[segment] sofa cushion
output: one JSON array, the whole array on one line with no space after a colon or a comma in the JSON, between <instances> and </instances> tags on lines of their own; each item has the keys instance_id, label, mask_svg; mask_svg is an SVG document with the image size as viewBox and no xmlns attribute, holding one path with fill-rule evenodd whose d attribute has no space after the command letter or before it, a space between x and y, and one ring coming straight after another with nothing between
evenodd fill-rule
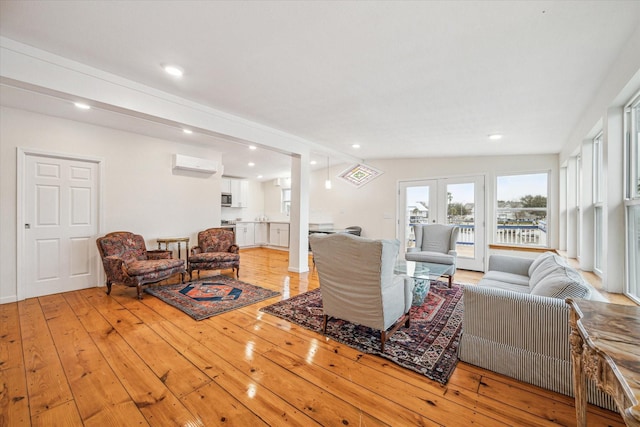
<instances>
[{"instance_id":1,"label":"sofa cushion","mask_svg":"<svg viewBox=\"0 0 640 427\"><path fill-rule=\"evenodd\" d=\"M559 267L560 269L552 272L540 280L538 284L531 290L531 295L536 295L563 299L570 297L590 299L591 295L591 286L585 282L580 274L575 270L570 267Z\"/></svg>"},{"instance_id":2,"label":"sofa cushion","mask_svg":"<svg viewBox=\"0 0 640 427\"><path fill-rule=\"evenodd\" d=\"M176 268L184 267L184 261L179 259L161 259L159 260L148 260L134 261L126 264L127 273L132 276L139 276L146 275Z\"/></svg>"},{"instance_id":3,"label":"sofa cushion","mask_svg":"<svg viewBox=\"0 0 640 427\"><path fill-rule=\"evenodd\" d=\"M417 252L407 252L405 255L405 259L409 261L427 262L439 264L451 265L455 265L456 258L452 255L445 254L436 252L426 251L421 251Z\"/></svg>"},{"instance_id":4,"label":"sofa cushion","mask_svg":"<svg viewBox=\"0 0 640 427\"><path fill-rule=\"evenodd\" d=\"M511 283L521 286L525 288L524 292L530 292L529 285L529 277L521 275L502 271L492 270L494 271L489 271L483 276L482 280L488 280L500 282L504 282Z\"/></svg>"},{"instance_id":5,"label":"sofa cushion","mask_svg":"<svg viewBox=\"0 0 640 427\"><path fill-rule=\"evenodd\" d=\"M540 282L540 281L554 273L564 273L566 265L562 258L552 253L548 252L551 255L546 255L546 253L541 256L543 259L538 262L537 258L532 265L535 268L530 268L530 273L529 286L532 291Z\"/></svg>"},{"instance_id":6,"label":"sofa cushion","mask_svg":"<svg viewBox=\"0 0 640 427\"><path fill-rule=\"evenodd\" d=\"M240 255L236 253L224 252L205 252L203 253L194 254L189 257L189 263L198 263L221 262L230 262L239 261Z\"/></svg>"},{"instance_id":7,"label":"sofa cushion","mask_svg":"<svg viewBox=\"0 0 640 427\"><path fill-rule=\"evenodd\" d=\"M520 293L529 294L529 287L527 286L518 285L513 283L496 280L488 279L483 278L478 284L479 287L483 287L496 288L515 292Z\"/></svg>"}]
</instances>

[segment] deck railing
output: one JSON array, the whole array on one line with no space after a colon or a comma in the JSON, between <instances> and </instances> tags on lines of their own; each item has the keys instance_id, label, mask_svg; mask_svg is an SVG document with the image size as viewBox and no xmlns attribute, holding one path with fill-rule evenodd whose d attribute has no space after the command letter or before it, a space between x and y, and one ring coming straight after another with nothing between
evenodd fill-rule
<instances>
[{"instance_id":1,"label":"deck railing","mask_svg":"<svg viewBox=\"0 0 640 427\"><path fill-rule=\"evenodd\" d=\"M547 246L547 238L546 229L541 225L498 225L494 241L495 244L523 245L542 246ZM460 232L457 244L475 244L475 225L459 224Z\"/></svg>"},{"instance_id":2,"label":"deck railing","mask_svg":"<svg viewBox=\"0 0 640 427\"><path fill-rule=\"evenodd\" d=\"M517 225L513 224L505 225L498 225L495 237L493 243L498 244L533 246L547 246L547 239L546 224L542 223L536 225ZM457 244L462 245L471 245L475 244L475 226L472 224L457 224L460 228Z\"/></svg>"}]
</instances>

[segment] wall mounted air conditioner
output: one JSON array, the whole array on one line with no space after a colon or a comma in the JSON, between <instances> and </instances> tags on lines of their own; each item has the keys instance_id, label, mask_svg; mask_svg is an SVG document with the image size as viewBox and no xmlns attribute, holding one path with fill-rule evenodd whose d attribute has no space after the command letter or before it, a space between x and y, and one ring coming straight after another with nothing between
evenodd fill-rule
<instances>
[{"instance_id":1,"label":"wall mounted air conditioner","mask_svg":"<svg viewBox=\"0 0 640 427\"><path fill-rule=\"evenodd\" d=\"M210 174L214 174L218 171L219 167L217 162L213 160L206 159L187 156L178 154L173 154L173 168L175 169L193 171Z\"/></svg>"}]
</instances>

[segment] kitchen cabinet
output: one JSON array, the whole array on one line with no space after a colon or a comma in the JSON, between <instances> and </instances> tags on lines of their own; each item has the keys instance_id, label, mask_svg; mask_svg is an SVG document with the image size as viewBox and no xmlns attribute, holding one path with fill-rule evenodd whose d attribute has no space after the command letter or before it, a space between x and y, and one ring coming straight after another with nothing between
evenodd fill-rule
<instances>
[{"instance_id":1,"label":"kitchen cabinet","mask_svg":"<svg viewBox=\"0 0 640 427\"><path fill-rule=\"evenodd\" d=\"M255 223L255 244L258 245L266 245L268 242L268 227L267 223L263 222L257 222L259 223Z\"/></svg>"},{"instance_id":2,"label":"kitchen cabinet","mask_svg":"<svg viewBox=\"0 0 640 427\"><path fill-rule=\"evenodd\" d=\"M221 181L221 193L231 193L231 179L226 178L222 178Z\"/></svg>"},{"instance_id":3,"label":"kitchen cabinet","mask_svg":"<svg viewBox=\"0 0 640 427\"><path fill-rule=\"evenodd\" d=\"M289 247L289 223L269 223L269 244L272 246Z\"/></svg>"},{"instance_id":4,"label":"kitchen cabinet","mask_svg":"<svg viewBox=\"0 0 640 427\"><path fill-rule=\"evenodd\" d=\"M249 182L246 180L226 178L222 178L221 183L221 193L230 193L232 196L232 202L231 207L242 208L248 208L249 190Z\"/></svg>"},{"instance_id":5,"label":"kitchen cabinet","mask_svg":"<svg viewBox=\"0 0 640 427\"><path fill-rule=\"evenodd\" d=\"M236 243L240 248L252 246L256 246L255 233L255 224L252 222L237 222L236 225Z\"/></svg>"},{"instance_id":6,"label":"kitchen cabinet","mask_svg":"<svg viewBox=\"0 0 640 427\"><path fill-rule=\"evenodd\" d=\"M244 208L248 207L248 180L242 180L232 179L231 182L232 207Z\"/></svg>"}]
</instances>

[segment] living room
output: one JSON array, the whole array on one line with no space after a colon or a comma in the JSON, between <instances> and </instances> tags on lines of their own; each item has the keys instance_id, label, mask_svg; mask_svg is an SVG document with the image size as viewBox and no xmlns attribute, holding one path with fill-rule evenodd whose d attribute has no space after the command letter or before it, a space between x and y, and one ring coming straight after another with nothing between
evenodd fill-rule
<instances>
[{"instance_id":1,"label":"living room","mask_svg":"<svg viewBox=\"0 0 640 427\"><path fill-rule=\"evenodd\" d=\"M123 229L144 235L148 249L154 249L157 237L188 236L195 242L199 231L219 224L223 217L219 196L222 176L175 171L171 167L171 158L176 153L225 163L224 153L200 139L182 134L179 124L190 123L207 132L206 141L226 135L237 141L261 143L259 150L279 150L292 153L293 203L290 253L266 253L263 260L256 260L256 251L247 251L245 257L275 287L284 289L284 280L292 293L317 285L307 251L307 225L317 218L330 220L335 226L362 225L363 237L393 239L398 237L399 183L430 179L444 179L479 176L484 180L485 221L485 265L490 254L503 251L491 246L496 224L496 178L507 174L548 173L549 248L558 249L577 262L584 271L594 271L595 254L593 229L594 211L591 202L584 197L577 210L576 187L585 195L591 193L593 142L604 131L607 172L604 258L601 271L596 273L603 291L620 294L631 290L625 237L629 235L626 213L637 209L637 200L625 200L623 183L625 178L624 107L636 98L640 85L640 30L629 24L627 38L611 47L606 58L611 58L577 110L568 131L555 137L562 149L551 152L538 151L533 144L526 145L519 154L498 154L501 142L487 141L487 132L475 137L492 155L467 154L463 149L448 156L448 147L442 147L442 156L373 157L365 162L384 173L360 188L335 177L351 162L334 163L328 168L312 169L300 160L308 160L315 144L296 153L290 146L307 142L281 130L226 114L212 114L194 101L155 92L151 80L143 85L100 69L39 48L35 41L14 39L7 32L2 32L0 62L2 78L0 119L0 304L31 306L34 294L22 287L28 277L24 224L32 223L23 202L25 160L31 155L72 156L95 163L99 170L97 224L96 236ZM522 390L517 382L465 367L454 384L477 382L477 388L482 389L481 378L501 384L503 394L512 388ZM251 186L260 192L244 215L252 219L265 211L265 194L273 190L271 181L252 180ZM539 413L530 418L517 411L517 416L500 419L504 424L553 423L553 416ZM152 116L167 129L155 135L135 132L136 124ZM110 126L89 115L100 114L101 106L111 114L127 110L120 119L128 123L128 130L120 123ZM364 362L394 371L396 392L402 394L401 381L407 381L419 388L417 377L400 374L369 357ZM92 285L101 284L105 277L92 241ZM133 307L135 290L117 287L114 298L124 306ZM262 314L247 310L231 317L245 326ZM78 98L97 101L91 111L76 111L71 101ZM553 396L545 404L563 406L562 413L571 413L571 401ZM286 341L281 322L272 321L265 329ZM31 105L50 103L62 113L44 113ZM523 389L523 400L536 395L547 395L546 391ZM465 425L467 420L445 422L446 417L424 422ZM335 348L322 339L320 353L326 355ZM261 280L257 271L240 277L256 283ZM468 408L473 408L475 399L485 399L467 391ZM314 340L304 332L296 331L295 340ZM226 335L221 341L239 351L238 345ZM471 118L461 99L452 103ZM274 350L272 356L285 365L286 356ZM531 124L531 128L545 126L544 116ZM324 189L327 176L332 178L332 190ZM484 423L490 421L486 407L481 411ZM65 285L65 292L86 288ZM218 334L226 321L211 327ZM188 327L181 319L171 328ZM469 271L469 281L477 281L479 276ZM340 346L355 361L357 354ZM575 179L579 169L582 173L579 188ZM512 108L528 101L519 98ZM47 311L47 318L55 317L55 311ZM346 158L360 159L350 151ZM208 329L198 325L198 335ZM630 5L630 16L639 11ZM431 384L430 394L440 386ZM148 295L144 304L154 304ZM235 325L234 333L245 333ZM144 321L159 320L152 315ZM268 265L273 258L277 267ZM66 311L65 319L74 320Z\"/></svg>"}]
</instances>

